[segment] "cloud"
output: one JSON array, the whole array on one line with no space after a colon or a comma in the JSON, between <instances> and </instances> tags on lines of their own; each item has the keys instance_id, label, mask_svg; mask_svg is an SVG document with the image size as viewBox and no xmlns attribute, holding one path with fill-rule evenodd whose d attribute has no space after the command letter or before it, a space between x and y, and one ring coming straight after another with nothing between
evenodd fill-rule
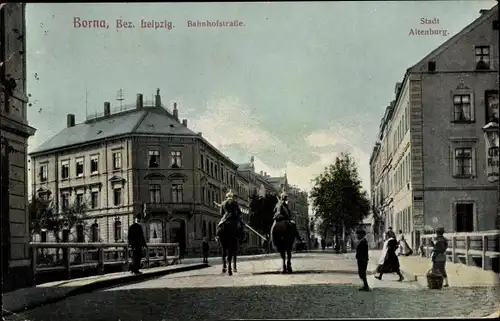
<instances>
[{"instance_id":1,"label":"cloud","mask_svg":"<svg viewBox=\"0 0 500 321\"><path fill-rule=\"evenodd\" d=\"M192 119L192 127L195 131L203 132L204 137L226 154L230 149L244 150L246 154L255 156L255 166L257 172L262 171L272 176L281 176L286 172L290 183L303 189L310 190L312 186L312 179L324 171L325 167L332 163L341 152L349 152L357 163L360 177L363 183L363 187L368 191L370 182L369 159L370 155L357 146L363 146L364 137L361 128L355 125L362 120L342 119L337 120L324 129L315 130L305 137L302 141L298 140L296 144L304 144L302 151L314 155L316 160L306 165L300 165L296 162L300 155L296 155L295 160L290 148L286 146L281 139L273 135L261 126L257 120L253 117L249 109L236 98L226 97L209 102L205 111ZM270 166L266 160L270 153L275 158L288 159L282 166Z\"/></svg>"}]
</instances>

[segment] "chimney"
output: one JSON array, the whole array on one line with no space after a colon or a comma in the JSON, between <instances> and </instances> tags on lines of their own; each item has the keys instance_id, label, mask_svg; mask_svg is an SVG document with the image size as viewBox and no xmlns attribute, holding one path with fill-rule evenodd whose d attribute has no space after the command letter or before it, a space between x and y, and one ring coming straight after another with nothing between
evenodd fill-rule
<instances>
[{"instance_id":1,"label":"chimney","mask_svg":"<svg viewBox=\"0 0 500 321\"><path fill-rule=\"evenodd\" d=\"M178 114L177 104L175 101L173 104L173 115L176 120L179 121Z\"/></svg>"},{"instance_id":2,"label":"chimney","mask_svg":"<svg viewBox=\"0 0 500 321\"><path fill-rule=\"evenodd\" d=\"M104 102L104 116L110 116L110 102Z\"/></svg>"},{"instance_id":3,"label":"chimney","mask_svg":"<svg viewBox=\"0 0 500 321\"><path fill-rule=\"evenodd\" d=\"M161 107L161 101L160 90L158 87L157 92L155 98L155 107Z\"/></svg>"},{"instance_id":4,"label":"chimney","mask_svg":"<svg viewBox=\"0 0 500 321\"><path fill-rule=\"evenodd\" d=\"M75 115L73 114L68 114L67 117L67 126L68 128L76 126L75 125Z\"/></svg>"},{"instance_id":5,"label":"chimney","mask_svg":"<svg viewBox=\"0 0 500 321\"><path fill-rule=\"evenodd\" d=\"M403 83L397 82L395 86L395 95L397 96L399 91L400 91L402 84Z\"/></svg>"},{"instance_id":6,"label":"chimney","mask_svg":"<svg viewBox=\"0 0 500 321\"><path fill-rule=\"evenodd\" d=\"M183 119L182 122L182 123L186 128L187 126L187 119Z\"/></svg>"},{"instance_id":7,"label":"chimney","mask_svg":"<svg viewBox=\"0 0 500 321\"><path fill-rule=\"evenodd\" d=\"M136 104L136 108L138 109L142 109L143 107L143 95L139 93L140 94L137 94Z\"/></svg>"}]
</instances>

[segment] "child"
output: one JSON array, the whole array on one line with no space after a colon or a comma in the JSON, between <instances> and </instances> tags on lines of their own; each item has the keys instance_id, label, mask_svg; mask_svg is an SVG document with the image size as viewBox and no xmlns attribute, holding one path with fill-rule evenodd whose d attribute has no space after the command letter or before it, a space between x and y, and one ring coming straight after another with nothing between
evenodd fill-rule
<instances>
[{"instance_id":1,"label":"child","mask_svg":"<svg viewBox=\"0 0 500 321\"><path fill-rule=\"evenodd\" d=\"M357 230L356 234L359 241L356 250L356 258L358 266L358 274L360 278L363 282L363 287L358 290L362 291L370 291L370 289L367 280L367 270L369 258L369 250L368 243L365 237L367 232L363 230Z\"/></svg>"}]
</instances>

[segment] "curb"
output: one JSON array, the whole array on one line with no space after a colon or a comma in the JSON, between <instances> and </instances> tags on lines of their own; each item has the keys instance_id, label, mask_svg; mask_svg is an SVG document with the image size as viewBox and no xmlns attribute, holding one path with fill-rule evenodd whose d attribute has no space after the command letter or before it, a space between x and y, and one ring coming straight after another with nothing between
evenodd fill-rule
<instances>
[{"instance_id":1,"label":"curb","mask_svg":"<svg viewBox=\"0 0 500 321\"><path fill-rule=\"evenodd\" d=\"M10 311L3 311L3 317L20 313L46 305L53 304L66 299L70 297L92 292L96 290L120 285L140 282L162 276L177 273L201 269L209 267L211 265L204 263L196 263L167 270L145 273L138 275L132 275L111 279L96 281L79 287L61 296L21 308Z\"/></svg>"},{"instance_id":2,"label":"curb","mask_svg":"<svg viewBox=\"0 0 500 321\"><path fill-rule=\"evenodd\" d=\"M482 318L496 318L496 319L500 318L500 310L498 310L498 311L488 316Z\"/></svg>"}]
</instances>

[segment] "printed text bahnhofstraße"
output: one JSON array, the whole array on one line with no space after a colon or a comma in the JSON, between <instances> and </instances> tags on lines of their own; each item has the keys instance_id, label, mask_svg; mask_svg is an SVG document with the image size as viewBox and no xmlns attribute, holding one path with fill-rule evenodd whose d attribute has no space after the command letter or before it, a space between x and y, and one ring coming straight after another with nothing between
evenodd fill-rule
<instances>
[{"instance_id":1,"label":"printed text bahnhofstra\u00dfe","mask_svg":"<svg viewBox=\"0 0 500 321\"><path fill-rule=\"evenodd\" d=\"M245 26L244 22L237 20L228 21L214 20L206 20L202 21L198 20L194 21L192 20L188 20L187 22L187 26L190 27L243 27Z\"/></svg>"}]
</instances>

